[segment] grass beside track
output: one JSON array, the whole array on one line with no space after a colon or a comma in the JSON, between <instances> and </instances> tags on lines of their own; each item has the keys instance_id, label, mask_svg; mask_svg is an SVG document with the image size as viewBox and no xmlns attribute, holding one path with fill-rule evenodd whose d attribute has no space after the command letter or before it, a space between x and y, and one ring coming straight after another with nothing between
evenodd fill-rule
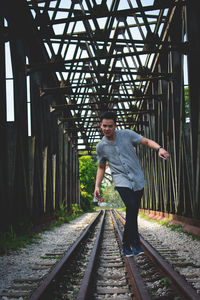
<instances>
[{"instance_id":1,"label":"grass beside track","mask_svg":"<svg viewBox=\"0 0 200 300\"><path fill-rule=\"evenodd\" d=\"M80 210L74 210L73 214L69 215L65 212L65 208L61 207L55 218L55 216L48 224L44 224L41 226L34 227L32 224L26 224L20 225L22 226L15 231L11 225L10 230L6 232L0 232L0 255L8 254L12 251L16 251L33 243L39 243L41 237L41 233L48 230L52 230L57 227L69 222L85 213ZM155 222L161 225L166 226L173 231L179 232L183 232L188 235L192 237L192 239L196 240L200 240L200 238L183 230L180 224L175 225L171 225L169 220L161 221L163 220L155 220L151 218L144 213L139 213L140 217L152 222ZM98 211L102 209L111 209L111 207L98 207L94 207L93 212ZM123 208L114 209L120 211L124 211L126 210Z\"/></svg>"},{"instance_id":2,"label":"grass beside track","mask_svg":"<svg viewBox=\"0 0 200 300\"><path fill-rule=\"evenodd\" d=\"M7 232L0 232L0 255L8 254L12 251L16 251L33 243L39 243L41 237L41 233L48 230L49 231L63 224L67 223L84 214L84 212L76 207L74 207L73 213L69 215L66 211L66 207L62 206L56 213L56 215L51 218L46 223L34 225L27 222L21 225L14 229L12 225Z\"/></svg>"},{"instance_id":3,"label":"grass beside track","mask_svg":"<svg viewBox=\"0 0 200 300\"><path fill-rule=\"evenodd\" d=\"M175 231L180 233L184 233L189 236L191 236L193 240L200 240L200 237L196 236L195 235L188 232L182 229L182 225L180 224L175 224L177 225L171 224L170 225L171 220L170 219L168 220L156 220L151 218L147 215L144 213L139 213L139 216L142 218L147 220L148 221L157 223L163 226L164 226L168 227L171 231Z\"/></svg>"}]
</instances>

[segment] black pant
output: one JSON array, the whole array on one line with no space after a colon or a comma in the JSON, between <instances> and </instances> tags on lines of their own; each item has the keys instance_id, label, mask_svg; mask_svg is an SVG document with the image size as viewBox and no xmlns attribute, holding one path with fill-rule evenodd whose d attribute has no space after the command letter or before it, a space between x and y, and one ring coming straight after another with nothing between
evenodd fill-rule
<instances>
[{"instance_id":1,"label":"black pant","mask_svg":"<svg viewBox=\"0 0 200 300\"><path fill-rule=\"evenodd\" d=\"M126 207L126 221L124 229L123 238L123 244L127 247L128 247L134 244L137 245L139 244L138 223L137 220L141 199L143 194L143 189L138 191L133 191L132 189L125 187L116 187L116 188L120 195Z\"/></svg>"}]
</instances>

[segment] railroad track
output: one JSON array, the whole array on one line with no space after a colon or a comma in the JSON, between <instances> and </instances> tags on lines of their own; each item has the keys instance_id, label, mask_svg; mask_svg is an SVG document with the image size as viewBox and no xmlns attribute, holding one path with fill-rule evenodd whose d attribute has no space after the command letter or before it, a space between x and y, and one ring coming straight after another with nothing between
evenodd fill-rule
<instances>
[{"instance_id":1,"label":"railroad track","mask_svg":"<svg viewBox=\"0 0 200 300\"><path fill-rule=\"evenodd\" d=\"M122 258L120 253L121 235L113 214L105 211L101 213L101 219L97 224L100 214L93 222L96 226L91 225L89 230L82 235L72 248L64 256L61 260L52 270L49 274L32 294L29 298L31 300L42 299L78 299L104 299L109 297L119 300L132 300L134 295L137 300L141 298L140 294L145 295L145 299L150 299L142 280L133 261L129 258ZM133 280L133 273L138 275Z\"/></svg>"},{"instance_id":2,"label":"railroad track","mask_svg":"<svg viewBox=\"0 0 200 300\"><path fill-rule=\"evenodd\" d=\"M165 299L175 299L173 298L176 294L179 298L177 299L200 299L200 296L192 285L192 277L196 278L195 270L193 276L189 275L185 279L178 271L174 270L177 265L179 268L184 268L189 265L186 261L182 260L176 255L176 251L162 246L158 241L153 238L151 240L148 236L148 243L141 235L140 237L141 245L144 251L145 256L141 257L136 257L136 263L140 269L140 273L145 281L152 298L156 298L158 290L159 292L158 299L164 298ZM115 213L123 226L125 223L125 219L119 212L115 211ZM162 288L163 284L159 281L163 281L165 289L162 293ZM199 268L199 266L193 265L194 269ZM153 243L154 247L151 245ZM188 281L187 279L191 279Z\"/></svg>"},{"instance_id":3,"label":"railroad track","mask_svg":"<svg viewBox=\"0 0 200 300\"><path fill-rule=\"evenodd\" d=\"M94 250L93 257L90 261L91 265L89 265L81 284L77 299L77 300L96 299L110 299L123 300L127 299L130 300L134 298L137 299L150 299L146 289L135 265L133 260L129 258L122 258L120 249L122 236L114 217L114 215L109 213L105 219L104 231L103 228L103 224L102 222L101 232L103 232L102 239L99 251ZM95 256L98 262L93 270L91 266ZM132 277L134 273L136 277Z\"/></svg>"},{"instance_id":4,"label":"railroad track","mask_svg":"<svg viewBox=\"0 0 200 300\"><path fill-rule=\"evenodd\" d=\"M100 299L115 299L119 300L144 299L200 299L196 292L166 261L141 237L141 241L145 254L138 257L121 257L122 229L122 224L125 222L123 216L116 213L103 211L97 217L75 244L65 255L43 282L33 293L30 297L29 300L44 299L75 299L79 300Z\"/></svg>"},{"instance_id":5,"label":"railroad track","mask_svg":"<svg viewBox=\"0 0 200 300\"><path fill-rule=\"evenodd\" d=\"M114 300L149 299L191 299L196 300L200 298L190 284L181 277L145 240L141 237L141 242L145 253L139 256L133 257L122 257L121 253L122 235L124 219L120 214L115 211L101 211L97 216L85 230L73 245L52 268L49 273L29 295L22 299L37 300L59 300L63 299L72 300L91 300L116 299ZM53 257L60 253L53 252Z\"/></svg>"}]
</instances>

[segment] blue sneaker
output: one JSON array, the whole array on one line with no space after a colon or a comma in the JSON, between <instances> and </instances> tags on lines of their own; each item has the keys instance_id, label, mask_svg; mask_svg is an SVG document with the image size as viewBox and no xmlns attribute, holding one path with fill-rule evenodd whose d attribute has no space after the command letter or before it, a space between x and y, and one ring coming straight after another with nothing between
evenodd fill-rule
<instances>
[{"instance_id":1,"label":"blue sneaker","mask_svg":"<svg viewBox=\"0 0 200 300\"><path fill-rule=\"evenodd\" d=\"M133 255L137 256L138 255L144 254L144 252L141 247L140 245L132 245L131 249L132 247L132 251Z\"/></svg>"},{"instance_id":2,"label":"blue sneaker","mask_svg":"<svg viewBox=\"0 0 200 300\"><path fill-rule=\"evenodd\" d=\"M129 257L130 257L134 255L133 252L130 247L127 247L123 245L122 248L121 254L124 256Z\"/></svg>"}]
</instances>

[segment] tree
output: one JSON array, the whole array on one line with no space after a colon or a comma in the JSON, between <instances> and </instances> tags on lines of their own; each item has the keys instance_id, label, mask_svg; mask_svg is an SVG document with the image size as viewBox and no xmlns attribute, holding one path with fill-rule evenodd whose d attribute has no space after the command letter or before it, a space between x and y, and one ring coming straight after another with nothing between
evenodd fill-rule
<instances>
[{"instance_id":1,"label":"tree","mask_svg":"<svg viewBox=\"0 0 200 300\"><path fill-rule=\"evenodd\" d=\"M124 204L120 197L118 192L114 190L114 185L112 182L112 184L103 188L102 196L103 200L103 202L107 202L108 204L108 206L110 206L114 208L122 208L126 206Z\"/></svg>"},{"instance_id":2,"label":"tree","mask_svg":"<svg viewBox=\"0 0 200 300\"><path fill-rule=\"evenodd\" d=\"M81 208L85 211L92 209L93 205L93 195L95 184L97 168L97 162L95 158L88 155L84 155L86 156L81 156L79 159L79 166L80 184L81 204Z\"/></svg>"}]
</instances>

